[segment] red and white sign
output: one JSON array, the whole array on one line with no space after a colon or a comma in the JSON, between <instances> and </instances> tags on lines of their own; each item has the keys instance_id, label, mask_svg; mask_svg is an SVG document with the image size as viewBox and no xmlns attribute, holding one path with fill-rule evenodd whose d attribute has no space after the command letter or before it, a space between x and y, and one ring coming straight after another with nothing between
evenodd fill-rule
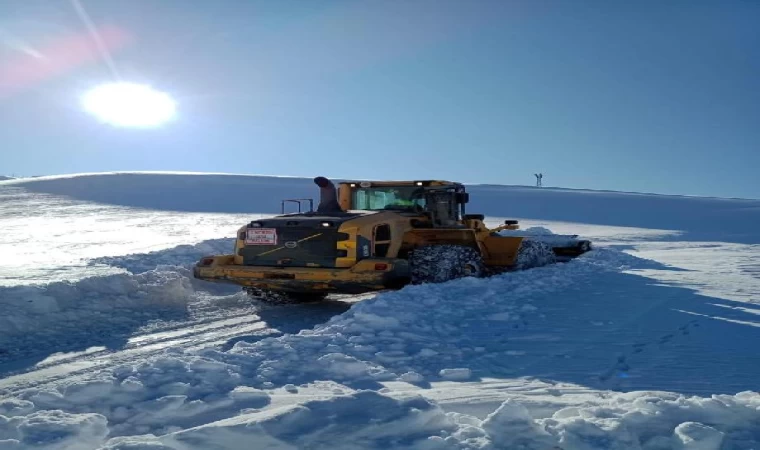
<instances>
[{"instance_id":1,"label":"red and white sign","mask_svg":"<svg viewBox=\"0 0 760 450\"><path fill-rule=\"evenodd\" d=\"M275 245L277 242L277 233L276 229L272 228L247 228L245 243L247 245Z\"/></svg>"}]
</instances>

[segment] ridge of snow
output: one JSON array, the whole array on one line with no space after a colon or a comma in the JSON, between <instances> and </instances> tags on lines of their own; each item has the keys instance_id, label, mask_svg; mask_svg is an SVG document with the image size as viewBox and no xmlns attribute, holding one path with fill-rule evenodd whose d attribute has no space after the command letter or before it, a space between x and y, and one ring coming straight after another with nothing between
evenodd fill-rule
<instances>
[{"instance_id":1,"label":"ridge of snow","mask_svg":"<svg viewBox=\"0 0 760 450\"><path fill-rule=\"evenodd\" d=\"M15 180L17 183L12 184L26 184L54 180L64 180L77 181L77 179L92 177L107 177L125 175L147 175L182 176L186 175L193 176L228 177L243 177L273 179L301 179L306 180L306 177L286 175L267 175L229 172L208 172L186 171L154 171L145 170L141 171L113 171L91 172L81 172L65 174L45 175L30 177L17 178L9 177L2 177L6 180Z\"/></svg>"},{"instance_id":2,"label":"ridge of snow","mask_svg":"<svg viewBox=\"0 0 760 450\"><path fill-rule=\"evenodd\" d=\"M16 178L4 176L0 176L0 181L14 181L6 185L19 185L58 180L73 180L89 177L136 175L191 176L210 177L245 177L253 179L272 180L295 180L305 183L312 183L313 177L275 174L264 174L225 172L204 172L196 171L141 170L137 171L118 171L84 172ZM502 189L535 190L549 192L568 192L582 194L610 194L631 195L649 197L671 197L677 199L698 199L759 202L760 198L740 197L724 197L686 194L666 194L653 192L582 188L551 186L538 187L530 185L504 183L504 184L468 182L459 181L466 186L473 188L492 189L490 188ZM321 174L335 181L350 180L355 180L355 177L341 177ZM360 178L367 181L385 181L390 178Z\"/></svg>"}]
</instances>

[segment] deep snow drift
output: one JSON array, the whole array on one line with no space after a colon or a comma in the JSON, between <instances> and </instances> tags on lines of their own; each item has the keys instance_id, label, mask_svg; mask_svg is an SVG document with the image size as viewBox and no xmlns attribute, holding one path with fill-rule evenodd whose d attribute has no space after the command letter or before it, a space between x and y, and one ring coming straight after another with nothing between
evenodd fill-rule
<instances>
[{"instance_id":1,"label":"deep snow drift","mask_svg":"<svg viewBox=\"0 0 760 450\"><path fill-rule=\"evenodd\" d=\"M149 356L128 354L115 346L111 364L69 374L53 364L42 377L29 366L0 386L0 448L403 448L724 449L760 447L760 396L757 392L760 284L760 230L760 201L716 199L518 187L472 186L470 212L486 212L490 223L518 217L530 233L579 233L594 240L599 249L569 263L484 279L405 288L333 309L334 316L309 323L298 317L314 315L313 306L264 307L248 301L246 313L268 323L291 323L287 331L228 335L227 342L203 346L171 345ZM251 218L278 212L280 198L315 196L311 180L218 175L113 174L0 182L0 226L13 232L0 235L0 250L27 264L0 262L0 346L10 364L31 351L55 352L93 342L104 329L127 335L150 322L192 324L183 315L203 313L217 317L247 301L237 290L192 280L187 269L202 254L228 251L235 228ZM731 216L738 222L715 227L715 218Z\"/></svg>"}]
</instances>

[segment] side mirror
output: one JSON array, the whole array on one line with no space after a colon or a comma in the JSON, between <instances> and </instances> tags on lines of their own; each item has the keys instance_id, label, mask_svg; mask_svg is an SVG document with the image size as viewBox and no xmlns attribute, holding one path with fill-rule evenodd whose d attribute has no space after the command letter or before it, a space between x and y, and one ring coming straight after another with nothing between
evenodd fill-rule
<instances>
[{"instance_id":1,"label":"side mirror","mask_svg":"<svg viewBox=\"0 0 760 450\"><path fill-rule=\"evenodd\" d=\"M465 193L458 193L456 194L457 198L457 203L465 204L469 202L469 193L463 192Z\"/></svg>"}]
</instances>

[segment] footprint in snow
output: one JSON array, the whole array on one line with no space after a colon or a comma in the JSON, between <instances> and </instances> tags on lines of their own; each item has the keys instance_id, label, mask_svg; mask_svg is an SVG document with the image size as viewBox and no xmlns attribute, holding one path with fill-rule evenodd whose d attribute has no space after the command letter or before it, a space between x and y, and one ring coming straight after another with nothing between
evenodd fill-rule
<instances>
[{"instance_id":1,"label":"footprint in snow","mask_svg":"<svg viewBox=\"0 0 760 450\"><path fill-rule=\"evenodd\" d=\"M682 335L689 335L690 333L690 328L699 326L699 324L697 320L693 320L679 328L679 331L680 329Z\"/></svg>"},{"instance_id":2,"label":"footprint in snow","mask_svg":"<svg viewBox=\"0 0 760 450\"><path fill-rule=\"evenodd\" d=\"M605 382L609 381L613 376L617 376L619 378L628 378L628 372L631 368L627 361L627 357L624 355L619 355L615 364L610 369L606 371L597 378L601 381Z\"/></svg>"},{"instance_id":3,"label":"footprint in snow","mask_svg":"<svg viewBox=\"0 0 760 450\"><path fill-rule=\"evenodd\" d=\"M617 359L616 363L608 370L598 377L601 381L605 382L612 378L615 375L621 378L626 378L631 367L627 362L627 359L625 355L619 355ZM681 335L689 335L691 328L699 327L698 319L695 319L677 328ZM652 343L643 342L633 343L633 347L632 353L635 354L643 353L647 346ZM657 342L660 346L671 342L676 336L675 332L663 336L658 339Z\"/></svg>"}]
</instances>

